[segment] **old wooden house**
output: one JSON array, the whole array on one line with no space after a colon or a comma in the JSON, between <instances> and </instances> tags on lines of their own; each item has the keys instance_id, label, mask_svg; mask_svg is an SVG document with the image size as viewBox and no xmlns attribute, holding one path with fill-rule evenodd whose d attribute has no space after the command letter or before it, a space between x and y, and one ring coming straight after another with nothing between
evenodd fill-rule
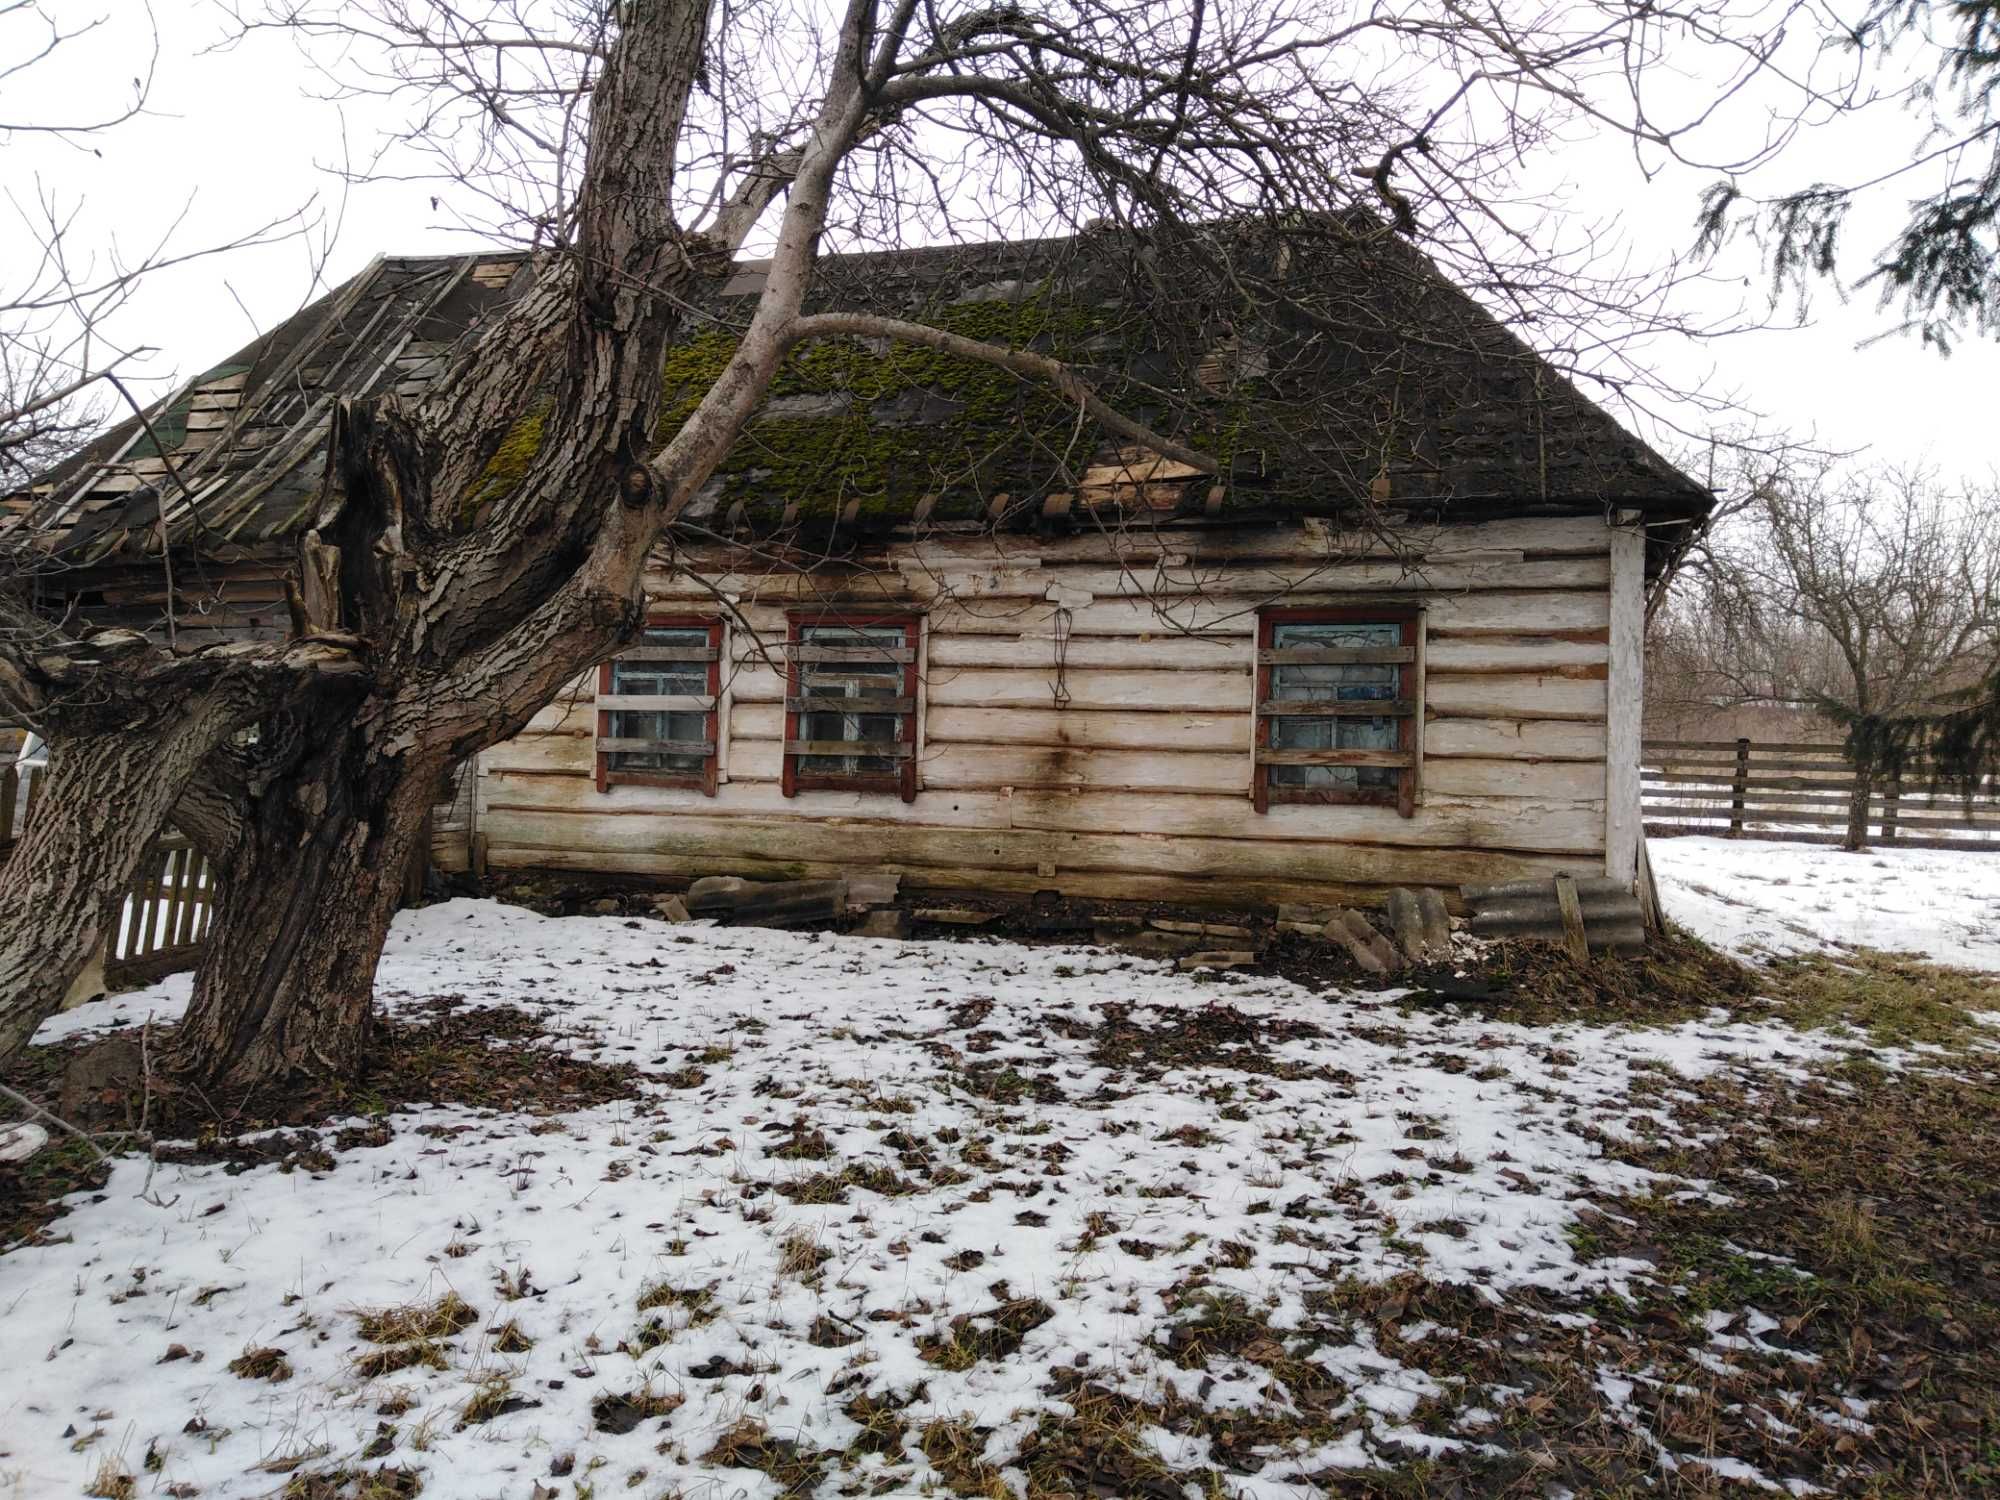
<instances>
[{"instance_id":1,"label":"old wooden house","mask_svg":"<svg viewBox=\"0 0 2000 1500\"><path fill-rule=\"evenodd\" d=\"M645 637L463 770L434 835L445 866L619 872L673 882L711 873L798 877L866 864L900 870L907 886L1249 905L1284 900L1366 900L1395 885L1442 886L1563 870L1632 879L1638 842L1641 638L1647 589L1711 500L1402 244L1377 240L1300 264L1327 314L1286 324L1191 313L1182 327L1125 298L1089 238L829 258L818 295L1082 362L1221 463L1215 476L1097 435L1060 396L1006 372L899 345L846 341L804 347L657 563ZM446 353L535 274L521 255L382 259L12 503L60 562L43 581L47 606L195 640L285 629L282 578L318 488L330 405L342 395L423 389ZM730 316L762 285L759 267L741 263L713 289L714 325L677 348L664 374L669 422L728 355ZM498 487L536 442L539 414L517 427L486 470Z\"/></svg>"}]
</instances>

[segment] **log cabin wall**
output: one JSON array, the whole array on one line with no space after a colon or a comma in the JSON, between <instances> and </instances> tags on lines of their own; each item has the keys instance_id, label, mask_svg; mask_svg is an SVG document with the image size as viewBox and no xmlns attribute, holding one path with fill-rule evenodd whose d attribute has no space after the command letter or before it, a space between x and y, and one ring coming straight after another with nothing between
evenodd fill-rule
<instances>
[{"instance_id":1,"label":"log cabin wall","mask_svg":"<svg viewBox=\"0 0 2000 1500\"><path fill-rule=\"evenodd\" d=\"M1411 532L1417 563L1311 525L1066 536L938 536L882 549L868 565L787 572L684 557L700 574L659 575L648 587L659 612L686 617L733 612L724 642L716 791L620 784L597 789L595 674L477 763L472 818L492 870L596 871L681 880L714 873L801 879L857 866L888 866L913 886L1244 906L1287 900L1377 901L1392 885L1442 886L1606 865L1608 714L1615 530L1598 517L1501 520ZM1258 609L1370 605L1422 606L1420 778L1412 817L1391 806L1276 804L1260 815L1251 803ZM908 803L892 792L782 791L788 609L920 612L918 790ZM1644 608L1627 587L1620 608ZM464 865L465 840L446 859Z\"/></svg>"}]
</instances>

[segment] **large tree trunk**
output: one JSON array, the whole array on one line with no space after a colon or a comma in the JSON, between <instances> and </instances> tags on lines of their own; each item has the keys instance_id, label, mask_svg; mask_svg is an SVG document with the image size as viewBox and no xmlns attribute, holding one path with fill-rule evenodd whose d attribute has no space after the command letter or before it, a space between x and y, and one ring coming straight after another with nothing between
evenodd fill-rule
<instances>
[{"instance_id":1,"label":"large tree trunk","mask_svg":"<svg viewBox=\"0 0 2000 1500\"><path fill-rule=\"evenodd\" d=\"M1843 848L1850 851L1858 851L1866 848L1870 815L1870 806L1875 777L1875 760L1871 757L1857 757L1854 766L1854 780L1849 800L1847 824L1842 843Z\"/></svg>"},{"instance_id":2,"label":"large tree trunk","mask_svg":"<svg viewBox=\"0 0 2000 1500\"><path fill-rule=\"evenodd\" d=\"M209 1091L235 1093L290 1082L354 1075L367 1045L374 973L424 814L436 794L446 763L435 751L388 756L345 716L308 727L304 759L252 801L226 875L220 883L210 939L197 971L192 1003L167 1057L168 1071Z\"/></svg>"},{"instance_id":3,"label":"large tree trunk","mask_svg":"<svg viewBox=\"0 0 2000 1500\"><path fill-rule=\"evenodd\" d=\"M231 733L241 712L218 697L201 696L127 730L52 740L48 766L24 833L7 858L0 884L0 1060L24 1046L42 1020L58 1009L72 981L102 943L145 850L161 830L201 759Z\"/></svg>"}]
</instances>

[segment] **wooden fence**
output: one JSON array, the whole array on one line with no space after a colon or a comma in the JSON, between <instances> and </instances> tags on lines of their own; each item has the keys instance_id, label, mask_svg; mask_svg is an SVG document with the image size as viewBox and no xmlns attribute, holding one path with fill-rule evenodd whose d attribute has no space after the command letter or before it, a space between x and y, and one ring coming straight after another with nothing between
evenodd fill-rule
<instances>
[{"instance_id":1,"label":"wooden fence","mask_svg":"<svg viewBox=\"0 0 2000 1500\"><path fill-rule=\"evenodd\" d=\"M1832 844L1843 841L1857 776L1838 745L1739 741L1645 741L1642 746L1642 801L1647 833L1660 836L1694 834ZM1988 781L1970 800L1953 788L1933 786L1930 766L1907 766L1900 780L1878 780L1870 789L1867 843L1919 848L2000 852L2000 786Z\"/></svg>"},{"instance_id":2,"label":"wooden fence","mask_svg":"<svg viewBox=\"0 0 2000 1500\"><path fill-rule=\"evenodd\" d=\"M107 982L113 989L135 987L194 965L213 918L212 886L206 858L181 835L170 833L156 840L144 856L123 901L118 929L108 935L105 966Z\"/></svg>"}]
</instances>

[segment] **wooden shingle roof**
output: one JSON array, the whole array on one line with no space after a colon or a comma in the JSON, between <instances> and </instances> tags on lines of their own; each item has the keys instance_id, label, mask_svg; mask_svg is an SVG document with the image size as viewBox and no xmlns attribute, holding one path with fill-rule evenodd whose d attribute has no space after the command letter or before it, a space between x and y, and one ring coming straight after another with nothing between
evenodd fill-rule
<instances>
[{"instance_id":1,"label":"wooden shingle roof","mask_svg":"<svg viewBox=\"0 0 2000 1500\"><path fill-rule=\"evenodd\" d=\"M1145 249L1105 234L822 258L810 306L875 311L1057 354L1087 367L1114 403L1219 460L1219 480L1106 442L1049 392L991 368L900 345L845 339L804 345L781 373L766 404L691 512L714 529L1058 519L1109 504L1206 519L1338 513L1372 501L1447 517L1636 507L1667 528L1704 516L1712 497L1610 417L1405 243L1385 236L1287 246L1275 271L1303 289L1299 306L1273 315L1200 290ZM124 423L8 505L52 553L74 566L176 550L270 553L301 525L317 498L329 414L339 397L423 390L452 350L535 274L524 254L384 259L191 383L151 415L193 496L180 494L140 423ZM665 372L663 424L677 420L720 366L763 283L764 265L739 262L703 296L709 321L674 350Z\"/></svg>"}]
</instances>

